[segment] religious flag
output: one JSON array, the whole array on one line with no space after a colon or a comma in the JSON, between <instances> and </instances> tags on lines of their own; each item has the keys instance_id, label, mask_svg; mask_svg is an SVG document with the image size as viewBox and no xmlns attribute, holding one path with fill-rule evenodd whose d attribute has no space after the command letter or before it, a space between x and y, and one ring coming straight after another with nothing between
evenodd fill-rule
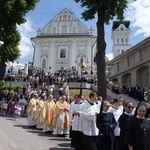
<instances>
[{"instance_id":1,"label":"religious flag","mask_svg":"<svg viewBox=\"0 0 150 150\"><path fill-rule=\"evenodd\" d=\"M81 67L83 70L85 68L83 64Z\"/></svg>"},{"instance_id":2,"label":"religious flag","mask_svg":"<svg viewBox=\"0 0 150 150\"><path fill-rule=\"evenodd\" d=\"M85 68L87 68L87 62L83 62L84 69Z\"/></svg>"},{"instance_id":3,"label":"religious flag","mask_svg":"<svg viewBox=\"0 0 150 150\"><path fill-rule=\"evenodd\" d=\"M9 62L5 62L5 65L8 66Z\"/></svg>"}]
</instances>

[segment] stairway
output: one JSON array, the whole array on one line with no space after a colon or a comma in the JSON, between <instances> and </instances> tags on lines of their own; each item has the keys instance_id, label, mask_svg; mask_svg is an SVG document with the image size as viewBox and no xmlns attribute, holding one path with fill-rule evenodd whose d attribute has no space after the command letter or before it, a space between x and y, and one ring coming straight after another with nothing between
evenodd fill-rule
<instances>
[{"instance_id":1,"label":"stairway","mask_svg":"<svg viewBox=\"0 0 150 150\"><path fill-rule=\"evenodd\" d=\"M53 97L57 99L58 99L60 94L59 93L59 85L55 85L54 90L54 92Z\"/></svg>"}]
</instances>

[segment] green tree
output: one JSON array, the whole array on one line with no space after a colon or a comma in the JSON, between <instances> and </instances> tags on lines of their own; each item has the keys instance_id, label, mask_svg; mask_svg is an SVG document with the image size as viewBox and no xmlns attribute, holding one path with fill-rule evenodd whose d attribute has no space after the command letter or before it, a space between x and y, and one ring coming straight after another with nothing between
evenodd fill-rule
<instances>
[{"instance_id":1,"label":"green tree","mask_svg":"<svg viewBox=\"0 0 150 150\"><path fill-rule=\"evenodd\" d=\"M80 2L81 8L84 8L84 10L82 14L82 18L85 20L87 20L94 19L96 15L97 17L97 51L96 56L97 70L98 86L97 90L97 94L103 97L104 99L107 98L106 83L106 76L105 67L106 69L105 54L106 45L105 38L105 30L104 25L107 24L105 25L109 24L110 20L112 20L115 16L122 20L124 15L124 10L127 8L128 0L75 0L76 3Z\"/></svg>"},{"instance_id":2,"label":"green tree","mask_svg":"<svg viewBox=\"0 0 150 150\"><path fill-rule=\"evenodd\" d=\"M25 15L29 10L33 10L35 8L36 4L39 0L0 0L0 39L1 43L0 48L0 80L2 80L4 79L4 75L6 68L6 64L4 63L9 61L14 62L21 54L21 53L18 47L20 42L21 38L20 34L17 29L17 25L20 25L26 22Z\"/></svg>"}]
</instances>

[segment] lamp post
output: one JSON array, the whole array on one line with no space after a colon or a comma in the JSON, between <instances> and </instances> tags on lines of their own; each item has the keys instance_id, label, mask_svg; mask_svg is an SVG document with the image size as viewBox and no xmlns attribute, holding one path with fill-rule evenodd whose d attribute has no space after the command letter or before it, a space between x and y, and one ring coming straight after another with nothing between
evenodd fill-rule
<instances>
[{"instance_id":1,"label":"lamp post","mask_svg":"<svg viewBox=\"0 0 150 150\"><path fill-rule=\"evenodd\" d=\"M11 91L12 80L13 70L13 66L14 68L13 64L13 62L10 68L10 80L9 87L9 91ZM19 64L19 60L18 59L16 63Z\"/></svg>"},{"instance_id":2,"label":"lamp post","mask_svg":"<svg viewBox=\"0 0 150 150\"><path fill-rule=\"evenodd\" d=\"M75 63L80 63L81 75L80 88L80 94L82 97L82 85L83 79L82 81L83 73L82 72L85 67L86 67L84 63L88 63L88 57L86 55L80 54L82 55L78 55L76 58Z\"/></svg>"},{"instance_id":3,"label":"lamp post","mask_svg":"<svg viewBox=\"0 0 150 150\"><path fill-rule=\"evenodd\" d=\"M93 57L94 59L93 53L95 44L96 46L97 39L96 39L91 48L91 76L93 73L93 66L94 60ZM96 50L97 50L97 49L96 48Z\"/></svg>"},{"instance_id":4,"label":"lamp post","mask_svg":"<svg viewBox=\"0 0 150 150\"><path fill-rule=\"evenodd\" d=\"M13 63L12 66L10 68L10 80L9 87L9 91L11 91L11 85L12 79L13 67Z\"/></svg>"}]
</instances>

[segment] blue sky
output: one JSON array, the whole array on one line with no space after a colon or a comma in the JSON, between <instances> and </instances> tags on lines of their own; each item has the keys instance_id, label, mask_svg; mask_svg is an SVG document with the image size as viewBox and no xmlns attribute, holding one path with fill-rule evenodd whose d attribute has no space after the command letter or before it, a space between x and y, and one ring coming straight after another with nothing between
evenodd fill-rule
<instances>
[{"instance_id":1,"label":"blue sky","mask_svg":"<svg viewBox=\"0 0 150 150\"><path fill-rule=\"evenodd\" d=\"M41 1L37 3L36 7L33 11L29 11L26 15L27 21L26 23L20 26L18 26L18 30L20 31L22 38L20 45L20 49L22 53L22 55L20 59L20 63L27 63L28 61L32 61L33 55L33 46L32 46L30 38L36 36L36 32L39 28L43 28L51 19L53 19L56 14L57 14L66 7L88 28L90 29L92 27L94 30L94 35L97 35L97 31L96 27L97 17L93 20L85 21L81 18L81 13L84 11L81 8L79 3L75 3L74 0L39 0ZM130 26L131 31L132 29L131 38L131 45L134 45L146 38L148 36L150 36L150 27L149 29L150 23L150 0L139 0L135 1L129 0L130 1L129 6L126 12L125 11L125 16L126 20L130 20L131 21ZM106 53L106 54L110 54L112 49L111 30L112 25L112 21L111 20L110 24L105 26L105 39L107 44Z\"/></svg>"}]
</instances>

